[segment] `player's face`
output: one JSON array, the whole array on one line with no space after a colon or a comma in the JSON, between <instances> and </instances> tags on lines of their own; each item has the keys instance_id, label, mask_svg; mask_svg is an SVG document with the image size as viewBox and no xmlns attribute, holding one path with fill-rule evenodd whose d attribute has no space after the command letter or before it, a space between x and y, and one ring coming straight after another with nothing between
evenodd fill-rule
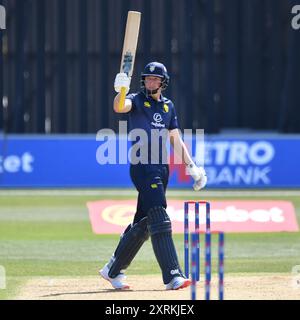
<instances>
[{"instance_id":1,"label":"player's face","mask_svg":"<svg viewBox=\"0 0 300 320\"><path fill-rule=\"evenodd\" d=\"M159 88L160 88L161 84L161 80L163 80L159 77L153 76L149 76L145 77L145 86L147 90L155 90Z\"/></svg>"}]
</instances>

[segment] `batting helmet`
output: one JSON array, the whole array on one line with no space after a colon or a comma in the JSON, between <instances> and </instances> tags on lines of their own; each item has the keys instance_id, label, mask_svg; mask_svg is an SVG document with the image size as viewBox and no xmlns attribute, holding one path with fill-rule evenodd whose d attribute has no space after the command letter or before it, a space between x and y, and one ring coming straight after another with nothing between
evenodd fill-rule
<instances>
[{"instance_id":1,"label":"batting helmet","mask_svg":"<svg viewBox=\"0 0 300 320\"><path fill-rule=\"evenodd\" d=\"M148 76L154 76L162 78L161 86L162 90L165 90L169 84L170 78L167 71L166 67L161 63L157 62L150 62L145 66L144 70L141 75L141 88L147 91L146 93L149 94L154 94L158 91L156 90L152 91L146 90L145 85L145 77Z\"/></svg>"}]
</instances>

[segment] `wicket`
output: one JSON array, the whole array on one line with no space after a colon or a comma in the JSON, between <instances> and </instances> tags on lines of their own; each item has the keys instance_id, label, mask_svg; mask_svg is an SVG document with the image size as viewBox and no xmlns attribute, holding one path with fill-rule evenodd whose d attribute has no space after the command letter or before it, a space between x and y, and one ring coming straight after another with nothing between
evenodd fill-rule
<instances>
[{"instance_id":1,"label":"wicket","mask_svg":"<svg viewBox=\"0 0 300 320\"><path fill-rule=\"evenodd\" d=\"M191 299L196 301L196 287L197 281L200 281L200 234L203 232L200 232L200 205L205 203L206 211L205 220L206 224L205 233L205 280L204 284L205 290L205 299L210 301L211 272L211 233L218 234L218 275L219 279L218 288L218 294L219 300L224 300L224 232L218 231L211 232L210 213L210 203L206 201L184 201L184 244L185 274L188 279L190 275L189 268L189 241L190 243L189 234L189 204L195 204L195 231L191 235L192 248L191 261L191 278L192 282L191 289Z\"/></svg>"}]
</instances>

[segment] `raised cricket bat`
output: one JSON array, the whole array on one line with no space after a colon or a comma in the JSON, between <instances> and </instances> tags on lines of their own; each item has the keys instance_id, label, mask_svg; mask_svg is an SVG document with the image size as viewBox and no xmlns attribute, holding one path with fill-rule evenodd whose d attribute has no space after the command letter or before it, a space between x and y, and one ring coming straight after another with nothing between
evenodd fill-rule
<instances>
[{"instance_id":1,"label":"raised cricket bat","mask_svg":"<svg viewBox=\"0 0 300 320\"><path fill-rule=\"evenodd\" d=\"M123 45L123 49L121 61L120 73L126 73L130 77L132 76L135 58L137 46L141 17L141 13L136 11L129 11L128 13L126 27L125 35ZM122 87L120 92L119 109L121 111L124 107L126 95L126 88Z\"/></svg>"}]
</instances>

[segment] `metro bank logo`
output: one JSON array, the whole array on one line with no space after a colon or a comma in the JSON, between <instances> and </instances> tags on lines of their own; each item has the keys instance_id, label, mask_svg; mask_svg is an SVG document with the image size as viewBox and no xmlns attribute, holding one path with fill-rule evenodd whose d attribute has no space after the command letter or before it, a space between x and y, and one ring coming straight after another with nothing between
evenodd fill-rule
<instances>
[{"instance_id":1,"label":"metro bank logo","mask_svg":"<svg viewBox=\"0 0 300 320\"><path fill-rule=\"evenodd\" d=\"M275 155L275 149L269 141L258 140L260 141L249 142L243 141L219 141L205 144L205 161L207 174L209 178L209 183L219 185L223 184L228 185L236 185L240 184L251 185L269 185L271 182L270 174L272 170L271 165L270 165Z\"/></svg>"},{"instance_id":2,"label":"metro bank logo","mask_svg":"<svg viewBox=\"0 0 300 320\"><path fill-rule=\"evenodd\" d=\"M234 186L245 185L249 186L266 185L271 185L272 181L271 174L273 170L273 161L276 155L276 150L274 145L270 141L260 140L247 141L243 140L218 140L216 141L207 141L204 145L204 165L208 179L208 185L223 186ZM171 164L171 173L177 172L179 182L190 182L190 177L185 175L185 167ZM196 150L194 158L195 162L199 163L196 158L201 156L199 150L202 150L196 146Z\"/></svg>"}]
</instances>

